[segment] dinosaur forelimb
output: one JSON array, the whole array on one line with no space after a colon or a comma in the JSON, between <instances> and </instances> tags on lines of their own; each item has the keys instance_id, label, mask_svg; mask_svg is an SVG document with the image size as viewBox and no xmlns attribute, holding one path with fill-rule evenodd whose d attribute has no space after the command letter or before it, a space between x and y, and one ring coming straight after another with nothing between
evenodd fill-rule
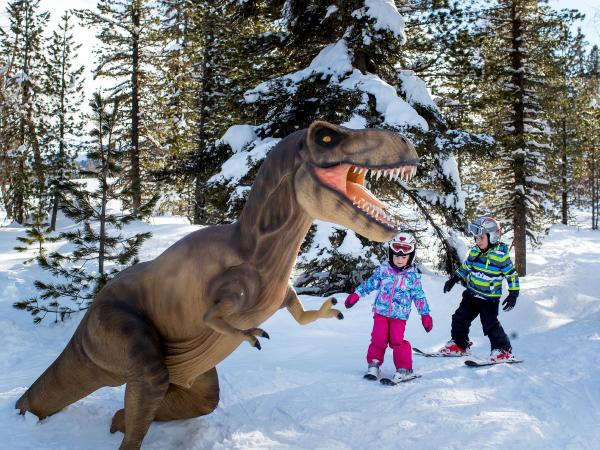
<instances>
[{"instance_id":1,"label":"dinosaur forelimb","mask_svg":"<svg viewBox=\"0 0 600 450\"><path fill-rule=\"evenodd\" d=\"M285 305L290 313L299 324L304 325L312 322L320 318L336 318L340 320L343 319L343 315L339 310L331 308L337 303L336 299L332 297L326 300L322 305L319 310L305 310L295 291L290 286L286 298L286 303Z\"/></svg>"},{"instance_id":2,"label":"dinosaur forelimb","mask_svg":"<svg viewBox=\"0 0 600 450\"><path fill-rule=\"evenodd\" d=\"M260 350L262 346L256 336L269 339L271 337L262 328L253 328L242 330L234 327L226 321L224 317L230 315L234 307L234 302L230 300L222 300L209 309L204 316L204 321L207 326L222 334L236 335L250 343L254 347Z\"/></svg>"}]
</instances>

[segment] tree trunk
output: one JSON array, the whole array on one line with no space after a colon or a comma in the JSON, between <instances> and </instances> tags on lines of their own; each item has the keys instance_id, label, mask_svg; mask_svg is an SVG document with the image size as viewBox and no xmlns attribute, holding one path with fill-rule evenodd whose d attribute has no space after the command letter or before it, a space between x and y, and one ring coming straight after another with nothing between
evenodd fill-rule
<instances>
[{"instance_id":1,"label":"tree trunk","mask_svg":"<svg viewBox=\"0 0 600 450\"><path fill-rule=\"evenodd\" d=\"M593 156L590 160L590 170L591 184L592 222L592 229L595 230L597 229L598 221L597 217L598 211L598 181L596 175L596 162Z\"/></svg>"},{"instance_id":2,"label":"tree trunk","mask_svg":"<svg viewBox=\"0 0 600 450\"><path fill-rule=\"evenodd\" d=\"M568 168L567 145L567 135L566 122L563 118L562 123L562 134L561 163L561 181L562 187L561 218L562 224L567 225L568 223Z\"/></svg>"},{"instance_id":3,"label":"tree trunk","mask_svg":"<svg viewBox=\"0 0 600 450\"><path fill-rule=\"evenodd\" d=\"M210 50L213 43L213 30L214 24L210 16L211 12L206 11L204 47L202 66L201 84L197 101L197 105L199 116L195 162L195 173L194 199L193 224L206 224L208 220L206 209L206 171L205 162L207 158L204 157L207 151L206 144L206 109L208 108L209 96L211 88L212 66L212 55Z\"/></svg>"},{"instance_id":4,"label":"tree trunk","mask_svg":"<svg viewBox=\"0 0 600 450\"><path fill-rule=\"evenodd\" d=\"M15 177L15 187L13 197L13 217L16 222L20 224L23 224L25 220L25 186L24 186L26 178L24 158L22 156L18 156L19 162L18 166L19 170Z\"/></svg>"},{"instance_id":5,"label":"tree trunk","mask_svg":"<svg viewBox=\"0 0 600 450\"><path fill-rule=\"evenodd\" d=\"M63 42L61 64L61 77L60 100L59 131L59 146L58 169L59 186L55 186L56 191L54 192L51 217L49 230L54 231L56 226L57 216L60 205L60 192L57 192L65 177L66 156L65 141L65 119L66 115L65 100L66 82L65 78L66 74L66 69L65 40L66 38L63 34ZM67 25L65 22L65 29L64 33L66 34L67 30Z\"/></svg>"},{"instance_id":6,"label":"tree trunk","mask_svg":"<svg viewBox=\"0 0 600 450\"><path fill-rule=\"evenodd\" d=\"M108 185L107 185L109 166L110 160L109 160L111 148L111 135L109 130L109 136L106 148L103 145L103 135L101 131L99 135L99 147L102 165L101 170L101 186L102 190L101 197L100 225L99 234L98 271L101 281L104 277L105 246L106 224L106 209L108 193ZM103 129L104 103L102 103L100 111L100 117L99 130ZM116 114L115 110L112 114Z\"/></svg>"},{"instance_id":7,"label":"tree trunk","mask_svg":"<svg viewBox=\"0 0 600 450\"><path fill-rule=\"evenodd\" d=\"M138 212L141 205L141 190L140 167L139 132L140 123L139 118L140 111L139 104L139 73L140 69L139 52L139 46L140 4L139 0L132 1L132 24L133 28L132 41L132 66L131 81L132 85L131 112L131 124L130 173L132 208L134 212Z\"/></svg>"},{"instance_id":8,"label":"tree trunk","mask_svg":"<svg viewBox=\"0 0 600 450\"><path fill-rule=\"evenodd\" d=\"M27 113L27 122L29 133L29 140L33 149L34 163L34 168L38 184L40 202L42 201L45 190L45 182L44 167L38 138L33 117L33 107L30 103ZM31 103L31 100L28 101Z\"/></svg>"},{"instance_id":9,"label":"tree trunk","mask_svg":"<svg viewBox=\"0 0 600 450\"><path fill-rule=\"evenodd\" d=\"M21 139L23 144L29 142L32 147L33 152L34 170L37 179L40 198L42 201L42 195L45 189L44 169L39 142L33 118L33 101L30 88L31 81L27 78L23 83L21 104L27 110L21 120ZM24 58L24 64L23 71L25 75L30 76L30 61L32 48L31 37L32 30L30 29L32 18L29 14L33 11L29 8L25 8L26 22ZM26 127L28 132L27 137Z\"/></svg>"},{"instance_id":10,"label":"tree trunk","mask_svg":"<svg viewBox=\"0 0 600 450\"><path fill-rule=\"evenodd\" d=\"M525 201L526 185L525 150L525 141L524 137L525 129L524 86L523 56L520 46L523 35L521 19L513 3L512 12L512 50L511 55L512 83L519 89L512 102L513 118L514 140L515 150L519 147L522 151L513 156L514 189L513 200L513 222L515 257L516 270L520 276L526 275L527 210Z\"/></svg>"}]
</instances>

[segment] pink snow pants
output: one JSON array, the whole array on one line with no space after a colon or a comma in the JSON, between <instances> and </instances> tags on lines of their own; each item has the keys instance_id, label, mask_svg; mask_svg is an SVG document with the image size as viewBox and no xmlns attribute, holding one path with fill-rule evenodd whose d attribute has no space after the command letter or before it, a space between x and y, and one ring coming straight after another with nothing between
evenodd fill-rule
<instances>
[{"instance_id":1,"label":"pink snow pants","mask_svg":"<svg viewBox=\"0 0 600 450\"><path fill-rule=\"evenodd\" d=\"M412 348L410 342L404 339L406 321L398 319L389 318L375 313L373 329L371 336L371 342L368 348L367 355L367 362L369 363L376 359L383 364L386 349L388 344L393 350L393 359L396 368L412 369Z\"/></svg>"}]
</instances>

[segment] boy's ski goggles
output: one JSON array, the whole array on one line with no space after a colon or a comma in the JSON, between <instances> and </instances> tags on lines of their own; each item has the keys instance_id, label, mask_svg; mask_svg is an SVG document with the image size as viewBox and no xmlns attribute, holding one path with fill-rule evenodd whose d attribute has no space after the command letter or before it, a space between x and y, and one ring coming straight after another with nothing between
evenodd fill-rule
<instances>
[{"instance_id":1,"label":"boy's ski goggles","mask_svg":"<svg viewBox=\"0 0 600 450\"><path fill-rule=\"evenodd\" d=\"M413 244L402 242L394 242L390 244L390 247L393 253L397 255L402 255L402 256L410 253L414 251L415 247Z\"/></svg>"},{"instance_id":2,"label":"boy's ski goggles","mask_svg":"<svg viewBox=\"0 0 600 450\"><path fill-rule=\"evenodd\" d=\"M483 226L471 223L468 226L468 231L470 235L475 236L479 236L484 234L485 232Z\"/></svg>"}]
</instances>

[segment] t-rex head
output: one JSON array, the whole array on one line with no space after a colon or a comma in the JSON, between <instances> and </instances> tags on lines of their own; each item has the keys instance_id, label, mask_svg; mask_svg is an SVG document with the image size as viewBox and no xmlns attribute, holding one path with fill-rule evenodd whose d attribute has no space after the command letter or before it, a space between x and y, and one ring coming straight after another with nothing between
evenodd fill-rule
<instances>
[{"instance_id":1,"label":"t-rex head","mask_svg":"<svg viewBox=\"0 0 600 450\"><path fill-rule=\"evenodd\" d=\"M404 137L390 131L370 129L354 130L321 121L314 121L307 130L305 144L300 151L302 162L296 173L294 182L297 200L310 217L334 223L347 227L371 240L382 242L390 239L398 232L399 224L388 209L387 205L375 197L365 186L365 177L370 170L375 177L386 176L393 180L399 178L409 180L414 176L418 162L418 156L411 142Z\"/></svg>"}]
</instances>

